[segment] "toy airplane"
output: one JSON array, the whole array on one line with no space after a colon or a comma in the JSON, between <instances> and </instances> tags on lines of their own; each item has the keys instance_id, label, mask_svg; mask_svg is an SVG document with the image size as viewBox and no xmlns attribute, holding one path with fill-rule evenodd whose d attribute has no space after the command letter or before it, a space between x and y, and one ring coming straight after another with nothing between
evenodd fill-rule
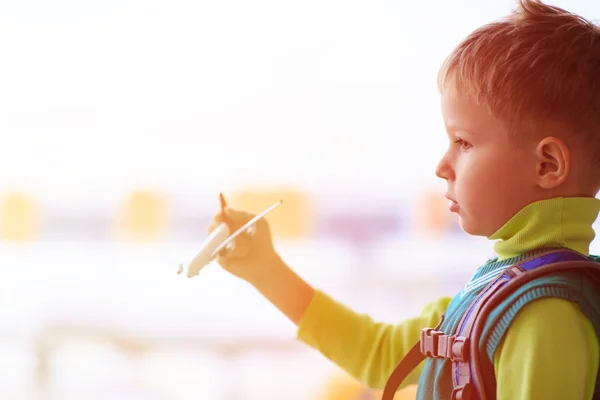
<instances>
[{"instance_id":1,"label":"toy airplane","mask_svg":"<svg viewBox=\"0 0 600 400\"><path fill-rule=\"evenodd\" d=\"M235 240L240 234L245 233L250 236L254 235L256 231L255 223L280 205L283 202L280 200L275 203L254 217L241 227L231 234L228 226L225 222L221 223L214 229L203 243L199 251L192 261L185 266L181 263L177 274L182 274L186 269L188 278L198 275L201 269L208 264L223 250L229 252L233 252L235 245ZM226 206L225 198L220 194L221 207L222 212Z\"/></svg>"}]
</instances>

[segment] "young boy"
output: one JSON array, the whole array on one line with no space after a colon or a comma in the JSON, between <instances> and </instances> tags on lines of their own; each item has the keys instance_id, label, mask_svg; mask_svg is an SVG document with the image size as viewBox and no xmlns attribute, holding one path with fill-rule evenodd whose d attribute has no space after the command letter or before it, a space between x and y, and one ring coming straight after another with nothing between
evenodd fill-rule
<instances>
[{"instance_id":1,"label":"young boy","mask_svg":"<svg viewBox=\"0 0 600 400\"><path fill-rule=\"evenodd\" d=\"M447 197L465 232L494 240L497 257L479 267L471 281L453 298L441 298L427 305L420 315L395 325L375 322L367 315L356 313L305 282L288 267L273 247L268 224L260 220L255 235L238 237L236 251L217 260L224 269L249 282L298 327L298 338L371 387L382 389L395 366L420 338L421 329L436 327L442 314L446 314L440 331L454 333L464 310L490 281L508 267L546 248L567 248L587 256L594 233L592 226L600 210L600 201L595 198L600 186L600 28L578 16L533 0L521 0L518 9L507 18L481 27L465 39L446 60L439 74L442 113L450 144L435 173L447 182ZM586 281L579 274L537 280L519 292L512 303L497 311L503 315L502 323L489 328L485 347L496 382L496 398L502 400L549 399L591 399L600 396L598 381L600 318L600 295L583 289ZM403 384L418 384L418 399L450 399L453 386L449 360L428 358ZM252 217L249 213L229 209L215 218L237 228Z\"/></svg>"}]
</instances>

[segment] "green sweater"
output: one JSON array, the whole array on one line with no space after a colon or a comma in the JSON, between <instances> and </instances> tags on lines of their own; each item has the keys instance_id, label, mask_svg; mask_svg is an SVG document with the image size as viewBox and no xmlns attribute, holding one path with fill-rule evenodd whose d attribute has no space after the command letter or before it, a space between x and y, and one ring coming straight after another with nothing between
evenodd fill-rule
<instances>
[{"instance_id":1,"label":"green sweater","mask_svg":"<svg viewBox=\"0 0 600 400\"><path fill-rule=\"evenodd\" d=\"M298 328L298 338L319 351L351 375L373 388L383 388L394 367L418 340L422 329L436 327L442 313L447 313L444 329L453 328L458 322L458 313L447 312L463 303L486 284L501 267L539 247L567 247L588 256L590 244L595 236L592 226L600 210L600 200L593 198L557 198L530 204L514 216L489 239L497 241L494 247L498 257L477 270L474 276L461 293L453 298L441 297L428 304L419 315L395 324L375 321L367 314L358 313L331 298L321 291L317 291ZM500 329L486 330L486 341L482 345L493 360L497 386L497 400L532 400L591 399L596 385L600 353L597 330L599 326L570 299L586 295L584 284L566 276L561 283L563 288L575 288L579 293L573 297L551 293L550 297L530 302L537 290L531 286L525 290L531 294L519 294L529 301L509 313L507 322ZM452 385L449 369L431 362L424 362L404 381L404 386L420 382L419 391L422 399L448 399Z\"/></svg>"}]
</instances>

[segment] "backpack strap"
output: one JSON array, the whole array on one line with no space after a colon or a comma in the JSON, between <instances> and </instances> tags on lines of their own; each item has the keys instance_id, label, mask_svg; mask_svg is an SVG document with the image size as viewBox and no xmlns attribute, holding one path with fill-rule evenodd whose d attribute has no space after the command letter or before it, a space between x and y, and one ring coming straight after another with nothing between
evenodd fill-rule
<instances>
[{"instance_id":1,"label":"backpack strap","mask_svg":"<svg viewBox=\"0 0 600 400\"><path fill-rule=\"evenodd\" d=\"M568 271L578 271L587 274L596 284L600 280L600 264L579 253L566 249L552 251L538 255L508 268L506 272L498 279L504 280L504 284L498 288L494 296L488 297L486 302L480 308L479 314L480 318L471 323L470 334L471 341L470 346L470 352L472 356L469 361L471 376L470 381L476 389L479 400L486 400L495 399L494 385L489 384L492 379L495 383L494 377L485 377L483 365L488 360L485 353L478 351L479 341L481 337L489 315L496 307L518 288L526 283L542 276L554 273Z\"/></svg>"},{"instance_id":2,"label":"backpack strap","mask_svg":"<svg viewBox=\"0 0 600 400\"><path fill-rule=\"evenodd\" d=\"M591 262L584 256L571 250L561 249L548 251L531 257L509 267L486 287L473 302L464 314L457 328L457 332L454 336L454 342L458 343L454 352L461 356L452 358L452 370L453 388L451 400L485 399L486 383L483 376L481 362L474 368L473 359L478 358L479 339L484 325L491 310L501 302L511 292L517 287L525 283L523 278L530 280L545 273L550 272L546 267L552 267L563 262L569 263L574 261L585 262L587 267ZM473 333L476 323L478 327L477 335ZM564 268L564 264L558 266ZM535 270L536 274L531 273Z\"/></svg>"},{"instance_id":3,"label":"backpack strap","mask_svg":"<svg viewBox=\"0 0 600 400\"><path fill-rule=\"evenodd\" d=\"M444 319L444 315L436 328L427 328L422 330L420 339L394 369L384 389L382 400L393 400L394 394L404 380L426 357L451 359L452 363L453 390L451 396L451 400L483 400L496 398L493 393L487 397L486 390L489 386L484 379L482 364L482 356L478 350L479 340L488 315L505 297L520 285L546 273L575 268L592 268L600 272L600 265L579 253L566 249L555 249L533 256L507 268L502 274L491 282L470 305L459 323L456 334L450 335L438 330Z\"/></svg>"},{"instance_id":4,"label":"backpack strap","mask_svg":"<svg viewBox=\"0 0 600 400\"><path fill-rule=\"evenodd\" d=\"M441 318L436 328L432 329L424 329L421 334L421 340L413 346L396 367L388 379L382 395L382 400L393 400L395 394L401 384L406 378L426 357L426 351L424 351L423 344L425 342L423 338L425 331L433 331L439 329L444 320L444 314L442 314Z\"/></svg>"}]
</instances>

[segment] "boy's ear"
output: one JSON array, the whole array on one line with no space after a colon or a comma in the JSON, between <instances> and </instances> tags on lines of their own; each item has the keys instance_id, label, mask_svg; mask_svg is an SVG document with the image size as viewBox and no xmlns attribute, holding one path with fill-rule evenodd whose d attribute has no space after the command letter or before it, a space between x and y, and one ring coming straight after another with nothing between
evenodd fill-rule
<instances>
[{"instance_id":1,"label":"boy's ear","mask_svg":"<svg viewBox=\"0 0 600 400\"><path fill-rule=\"evenodd\" d=\"M535 149L536 163L536 180L537 185L544 189L553 189L561 185L567 178L570 171L570 153L569 149L563 141L554 137L546 137L539 142Z\"/></svg>"}]
</instances>

